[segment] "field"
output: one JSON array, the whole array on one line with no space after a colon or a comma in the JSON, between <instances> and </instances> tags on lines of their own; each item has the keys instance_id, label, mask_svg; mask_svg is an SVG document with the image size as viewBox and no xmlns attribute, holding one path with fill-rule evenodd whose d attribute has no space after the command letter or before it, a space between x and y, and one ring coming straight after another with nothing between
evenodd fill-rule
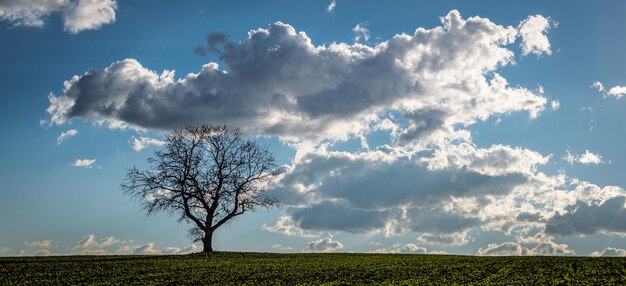
<instances>
[{"instance_id":1,"label":"field","mask_svg":"<svg viewBox=\"0 0 626 286\"><path fill-rule=\"evenodd\" d=\"M473 284L477 285L490 284L524 285L535 284L573 284L626 285L626 258L554 257L484 257L440 255L356 254L279 254L257 253L229 253L221 252L208 255L197 254L178 256L79 256L57 257L22 257L0 258L0 285L93 284L97 285L162 284L188 285L192 284L249 285L313 285L382 284Z\"/></svg>"}]
</instances>

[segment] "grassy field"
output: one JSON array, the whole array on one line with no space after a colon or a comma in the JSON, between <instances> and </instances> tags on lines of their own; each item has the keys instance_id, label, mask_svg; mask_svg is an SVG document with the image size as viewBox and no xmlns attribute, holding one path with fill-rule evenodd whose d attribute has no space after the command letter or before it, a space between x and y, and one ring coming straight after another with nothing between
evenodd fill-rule
<instances>
[{"instance_id":1,"label":"grassy field","mask_svg":"<svg viewBox=\"0 0 626 286\"><path fill-rule=\"evenodd\" d=\"M552 257L483 257L439 255L355 254L277 254L255 253L215 253L210 255L158 256L95 256L0 258L0 285L94 284L98 285L161 284L187 285L191 284L250 285L313 285L382 284L505 284L509 285L564 284L626 285L626 258Z\"/></svg>"}]
</instances>

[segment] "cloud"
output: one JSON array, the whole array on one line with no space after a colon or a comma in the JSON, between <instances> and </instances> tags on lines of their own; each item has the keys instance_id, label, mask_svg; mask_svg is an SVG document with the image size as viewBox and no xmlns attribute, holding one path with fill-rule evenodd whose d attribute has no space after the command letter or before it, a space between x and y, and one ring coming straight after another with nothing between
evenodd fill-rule
<instances>
[{"instance_id":1,"label":"cloud","mask_svg":"<svg viewBox=\"0 0 626 286\"><path fill-rule=\"evenodd\" d=\"M373 253L389 253L412 254L425 254L429 253L427 249L423 247L418 246L412 243L408 243L404 245L403 245L399 243L394 243L391 247L387 248L381 248L368 251L368 252Z\"/></svg>"},{"instance_id":2,"label":"cloud","mask_svg":"<svg viewBox=\"0 0 626 286\"><path fill-rule=\"evenodd\" d=\"M626 96L626 87L617 85L607 90L604 86L600 81L595 81L592 85L591 87L596 89L600 92L601 92L606 96L611 96L617 99L621 99L625 94Z\"/></svg>"},{"instance_id":3,"label":"cloud","mask_svg":"<svg viewBox=\"0 0 626 286\"><path fill-rule=\"evenodd\" d=\"M280 233L290 236L311 237L317 237L321 234L316 234L304 231L304 230L296 226L293 222L291 217L287 216L281 216L273 226L269 226L265 224L262 225L262 229L269 232Z\"/></svg>"},{"instance_id":4,"label":"cloud","mask_svg":"<svg viewBox=\"0 0 626 286\"><path fill-rule=\"evenodd\" d=\"M534 16L530 16L521 22L518 27L520 36L521 36L522 40L521 46L523 55L527 55L532 53L538 56L542 54L552 55L550 42L545 34L553 26L550 17L547 18L541 15L536 15Z\"/></svg>"},{"instance_id":5,"label":"cloud","mask_svg":"<svg viewBox=\"0 0 626 286\"><path fill-rule=\"evenodd\" d=\"M455 246L464 245L470 242L470 240L468 237L467 232L461 231L462 232L444 233L433 234L431 233L423 233L419 235L416 239L419 243L423 244L432 245L451 245ZM471 223L467 225L470 227L473 225Z\"/></svg>"},{"instance_id":6,"label":"cloud","mask_svg":"<svg viewBox=\"0 0 626 286\"><path fill-rule=\"evenodd\" d=\"M341 249L345 246L338 241L334 240L332 236L316 240L309 242L307 246L303 251L306 252L318 252L327 253L334 252L337 250Z\"/></svg>"},{"instance_id":7,"label":"cloud","mask_svg":"<svg viewBox=\"0 0 626 286\"><path fill-rule=\"evenodd\" d=\"M97 241L95 235L91 234L89 234L81 241L77 244L81 247L89 247L97 244Z\"/></svg>"},{"instance_id":8,"label":"cloud","mask_svg":"<svg viewBox=\"0 0 626 286\"><path fill-rule=\"evenodd\" d=\"M161 254L161 251L156 249L155 250L154 243L148 243L143 245L142 245L134 249L133 254L138 255L157 255Z\"/></svg>"},{"instance_id":9,"label":"cloud","mask_svg":"<svg viewBox=\"0 0 626 286\"><path fill-rule=\"evenodd\" d=\"M293 247L281 245L282 244L275 244L273 245L272 246L272 250L281 251L290 251L294 249Z\"/></svg>"},{"instance_id":10,"label":"cloud","mask_svg":"<svg viewBox=\"0 0 626 286\"><path fill-rule=\"evenodd\" d=\"M434 244L452 244L459 245L467 243L466 231L483 223L474 215L444 209L444 202L452 198L477 198L483 201L489 196L508 194L517 188L531 182L537 167L548 162L549 158L532 151L500 145L495 145L487 149L479 148L467 143L461 143L441 147L434 151L410 153L400 148L388 146L376 150L357 153L324 150L320 149L298 156L280 177L269 193L288 205L287 214L294 225L299 228L318 231L329 230L359 233L380 232L391 235L413 232L420 233L420 242Z\"/></svg>"},{"instance_id":11,"label":"cloud","mask_svg":"<svg viewBox=\"0 0 626 286\"><path fill-rule=\"evenodd\" d=\"M79 0L75 1L65 0L9 0L0 2L0 19L8 22L15 26L40 27L44 26L45 19L48 15L58 13L62 17L65 30L72 34L87 30L92 30L100 28L101 26L115 22L117 4L115 0Z\"/></svg>"},{"instance_id":12,"label":"cloud","mask_svg":"<svg viewBox=\"0 0 626 286\"><path fill-rule=\"evenodd\" d=\"M545 98L542 90L529 89L509 81L498 72L505 67L514 67L515 54L510 47L521 37L523 53L551 54L545 33L552 24L543 16L530 16L519 27L503 26L481 17L462 18L458 11L454 10L441 18L442 25L431 29L418 28L411 34L399 34L372 46L361 42L317 44L304 32L280 21L249 32L244 39L235 42L223 33L209 33L203 52L215 54L223 65L207 62L199 71L176 78L173 71L154 72L133 58L115 62L102 69L92 69L65 82L62 95L49 95L49 124L63 125L74 119L115 128L167 130L199 122L240 127L247 135L274 136L297 150L293 160L283 167L283 172L270 187L270 193L285 205L285 212L274 225L263 225L264 230L287 235L312 236L323 231L340 231L356 233L381 233L387 236L413 234L419 243L455 245L468 244L470 230L502 231L508 234L543 228L547 220L576 203L598 195L587 194L590 187L579 182L569 184L565 174L549 176L539 171L552 157L528 149L496 144L480 147L472 142L471 125L493 118L502 119L511 113L523 113L534 120L547 108L555 109L560 105ZM337 143L356 140L362 148L352 152L342 150ZM390 140L379 145L369 137L380 134ZM542 19L548 21L548 29L536 23Z\"/></svg>"},{"instance_id":13,"label":"cloud","mask_svg":"<svg viewBox=\"0 0 626 286\"><path fill-rule=\"evenodd\" d=\"M573 250L569 248L569 246L565 244L559 244L551 241L549 242L541 243L532 248L526 250L526 255L533 256L548 255L546 256L563 255L572 255L576 253Z\"/></svg>"},{"instance_id":14,"label":"cloud","mask_svg":"<svg viewBox=\"0 0 626 286\"><path fill-rule=\"evenodd\" d=\"M550 103L552 110L556 111L557 110L560 108L560 102L557 100L552 100Z\"/></svg>"},{"instance_id":15,"label":"cloud","mask_svg":"<svg viewBox=\"0 0 626 286\"><path fill-rule=\"evenodd\" d=\"M551 236L547 236L542 233L529 239L518 239L518 242L505 242L500 244L492 243L488 244L486 248L479 248L476 255L483 256L537 256L546 255L550 256L559 255L571 255L575 254L573 250L569 248L569 246L565 244L560 244L553 241ZM529 247L524 247L523 245L527 245Z\"/></svg>"},{"instance_id":16,"label":"cloud","mask_svg":"<svg viewBox=\"0 0 626 286\"><path fill-rule=\"evenodd\" d=\"M594 88L596 88L598 91L603 92L605 89L603 84L599 81L595 81L592 85L591 87Z\"/></svg>"},{"instance_id":17,"label":"cloud","mask_svg":"<svg viewBox=\"0 0 626 286\"><path fill-rule=\"evenodd\" d=\"M595 251L590 255L593 257L626 257L626 250L617 248L609 247L606 248L600 252L601 251Z\"/></svg>"},{"instance_id":18,"label":"cloud","mask_svg":"<svg viewBox=\"0 0 626 286\"><path fill-rule=\"evenodd\" d=\"M44 248L50 248L52 241L53 240L47 239L46 240L36 241L29 243L28 244L29 247Z\"/></svg>"},{"instance_id":19,"label":"cloud","mask_svg":"<svg viewBox=\"0 0 626 286\"><path fill-rule=\"evenodd\" d=\"M77 159L70 165L76 167L81 167L91 169L93 164L96 162L96 159Z\"/></svg>"},{"instance_id":20,"label":"cloud","mask_svg":"<svg viewBox=\"0 0 626 286\"><path fill-rule=\"evenodd\" d=\"M328 11L326 12L331 12L335 9L336 5L336 0L331 0L326 9Z\"/></svg>"},{"instance_id":21,"label":"cloud","mask_svg":"<svg viewBox=\"0 0 626 286\"><path fill-rule=\"evenodd\" d=\"M578 158L578 162L582 164L588 165L591 164L597 165L603 163L602 156L591 152L589 150L585 150L585 153Z\"/></svg>"},{"instance_id":22,"label":"cloud","mask_svg":"<svg viewBox=\"0 0 626 286\"><path fill-rule=\"evenodd\" d=\"M164 146L166 142L164 141L153 138L145 137L141 137L139 138L133 138L132 145L133 150L138 151L140 151L145 148L149 146Z\"/></svg>"},{"instance_id":23,"label":"cloud","mask_svg":"<svg viewBox=\"0 0 626 286\"><path fill-rule=\"evenodd\" d=\"M547 99L524 87L508 85L508 81L497 73L498 69L514 62L514 53L506 47L514 42L518 34L517 28L500 26L487 19L478 17L463 19L458 11L454 10L441 19L443 26L430 29L419 28L412 34L399 34L372 47L357 43L333 43L315 46L305 32L297 32L292 26L279 22L251 31L246 39L236 42L224 39L208 44L217 51L224 68L215 63L205 64L199 72L175 80L173 71L153 72L132 58L113 63L105 69L88 71L65 82L63 96L49 96L50 124L62 124L75 117L112 127L128 126L136 128L161 129L179 128L193 122L205 122L240 127L250 134L277 135L284 139L299 141L343 140L366 133L383 120L392 120L400 133L411 133L411 139L424 141L429 136L455 135L458 129L488 118L525 110L534 119L546 107ZM394 118L387 117L388 113L398 113Z\"/></svg>"},{"instance_id":24,"label":"cloud","mask_svg":"<svg viewBox=\"0 0 626 286\"><path fill-rule=\"evenodd\" d=\"M119 242L120 241L116 239L112 236L111 236L104 238L98 241L97 245L100 247L107 247L112 245L115 243Z\"/></svg>"},{"instance_id":25,"label":"cloud","mask_svg":"<svg viewBox=\"0 0 626 286\"><path fill-rule=\"evenodd\" d=\"M183 248L177 247L166 247L161 250L161 253L165 255L177 255L188 254L197 252L201 252L201 247L194 244L191 245ZM159 254L158 251L154 250L151 254Z\"/></svg>"},{"instance_id":26,"label":"cloud","mask_svg":"<svg viewBox=\"0 0 626 286\"><path fill-rule=\"evenodd\" d=\"M39 250L33 254L35 255L33 256L55 256L59 254L54 253L49 250L45 249L41 249L43 250Z\"/></svg>"},{"instance_id":27,"label":"cloud","mask_svg":"<svg viewBox=\"0 0 626 286\"><path fill-rule=\"evenodd\" d=\"M363 39L365 43L369 40L370 36L368 26L368 22L359 22L352 30L355 35L354 41L358 43Z\"/></svg>"},{"instance_id":28,"label":"cloud","mask_svg":"<svg viewBox=\"0 0 626 286\"><path fill-rule=\"evenodd\" d=\"M604 201L593 203L584 202L579 200L573 205L568 206L565 213L561 214L559 213L550 218L546 223L545 233L557 235L576 235L583 234L588 235L601 232L616 233L626 233L626 210L624 207L626 197L622 196L615 196Z\"/></svg>"},{"instance_id":29,"label":"cloud","mask_svg":"<svg viewBox=\"0 0 626 286\"><path fill-rule=\"evenodd\" d=\"M57 138L57 145L59 145L67 138L75 136L78 132L76 129L72 129L65 132L62 132Z\"/></svg>"},{"instance_id":30,"label":"cloud","mask_svg":"<svg viewBox=\"0 0 626 286\"><path fill-rule=\"evenodd\" d=\"M488 244L485 248L479 248L476 255L481 256L522 256L522 247L519 243L511 242L506 242L501 244L492 243Z\"/></svg>"},{"instance_id":31,"label":"cloud","mask_svg":"<svg viewBox=\"0 0 626 286\"><path fill-rule=\"evenodd\" d=\"M573 154L568 150L566 150L566 154L562 159L567 162L571 165L576 162L581 164L588 165L598 165L602 163L604 163L602 156L598 154L593 153L588 150L585 150L585 153L579 156Z\"/></svg>"}]
</instances>

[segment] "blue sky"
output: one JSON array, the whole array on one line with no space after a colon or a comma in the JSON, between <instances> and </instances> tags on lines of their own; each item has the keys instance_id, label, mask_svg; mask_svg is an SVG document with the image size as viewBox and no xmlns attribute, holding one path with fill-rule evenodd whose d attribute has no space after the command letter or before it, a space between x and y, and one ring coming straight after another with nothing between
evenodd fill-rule
<instances>
[{"instance_id":1,"label":"blue sky","mask_svg":"<svg viewBox=\"0 0 626 286\"><path fill-rule=\"evenodd\" d=\"M626 78L626 20L621 16L625 2L550 1L546 2L458 1L339 1L303 1L189 1L184 4L167 1L41 1L10 1L0 4L0 131L2 135L0 169L0 255L92 253L176 253L196 250L186 235L187 226L164 214L149 217L118 189L128 167L147 167L146 160L169 129L200 121L239 127L263 144L268 144L286 171L269 189L283 204L282 208L249 213L216 233L215 249L240 251L443 252L456 254L575 255L626 255L626 212L623 205L626 167L624 141ZM219 32L227 35L230 47L217 43L218 53L210 53L206 35ZM207 52L203 57L193 52L198 46ZM176 71L172 78L162 71ZM134 98L145 105L131 105Z\"/></svg>"}]
</instances>

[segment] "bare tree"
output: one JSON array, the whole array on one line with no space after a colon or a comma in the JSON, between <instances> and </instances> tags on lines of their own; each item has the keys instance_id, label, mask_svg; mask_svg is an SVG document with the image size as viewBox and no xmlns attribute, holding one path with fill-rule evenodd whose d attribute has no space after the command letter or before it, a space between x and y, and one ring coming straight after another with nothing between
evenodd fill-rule
<instances>
[{"instance_id":1,"label":"bare tree","mask_svg":"<svg viewBox=\"0 0 626 286\"><path fill-rule=\"evenodd\" d=\"M276 200L266 195L266 184L277 174L275 158L267 148L258 146L254 141L243 138L239 130L229 130L225 127L214 127L207 125L194 125L173 132L168 136L164 150L155 151L154 156L148 159L150 166L149 170L140 170L135 167L128 170L126 178L121 187L124 193L138 199L149 215L158 212L166 212L178 217L179 222L189 222L193 225L189 233L194 241L203 241L203 252L213 252L212 238L215 231L221 226L247 211L253 211L258 207L268 208L276 205Z\"/></svg>"}]
</instances>

